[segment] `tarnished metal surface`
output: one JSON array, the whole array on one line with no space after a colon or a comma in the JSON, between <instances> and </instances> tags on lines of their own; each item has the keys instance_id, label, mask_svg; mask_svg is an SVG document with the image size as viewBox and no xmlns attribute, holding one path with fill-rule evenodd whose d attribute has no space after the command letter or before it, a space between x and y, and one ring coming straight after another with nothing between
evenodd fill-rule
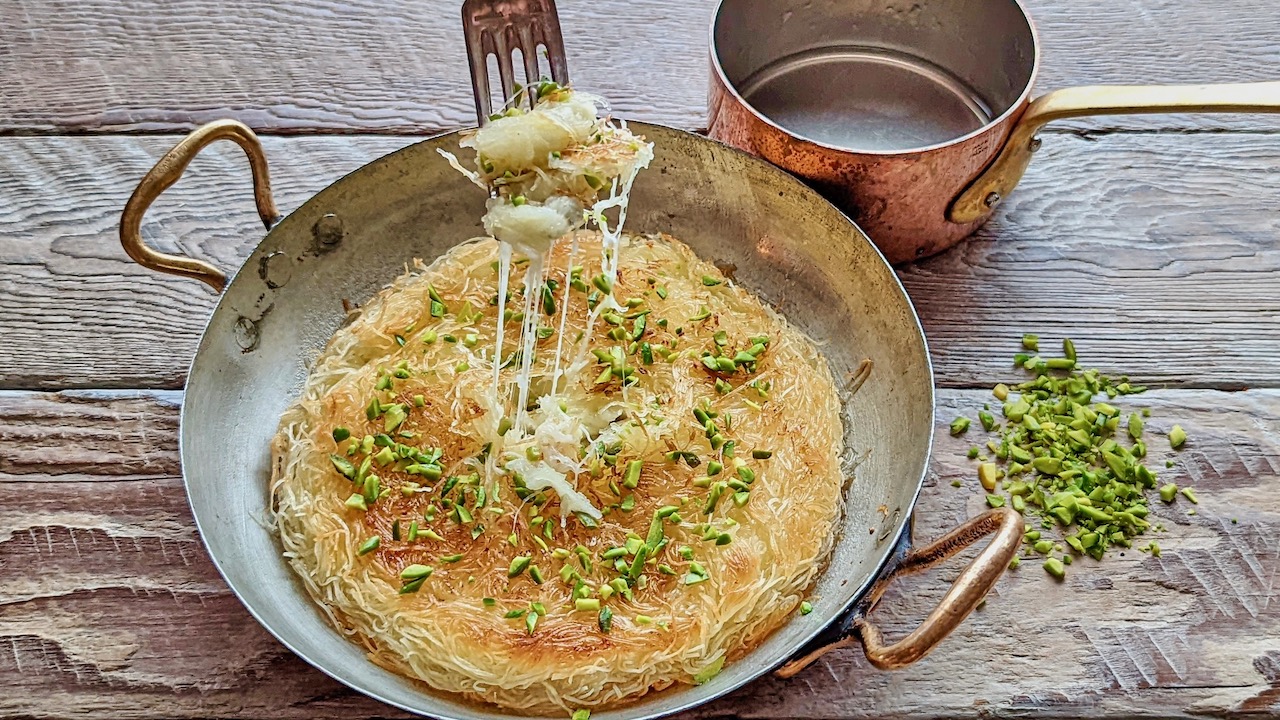
<instances>
[{"instance_id":1,"label":"tarnished metal surface","mask_svg":"<svg viewBox=\"0 0 1280 720\"><path fill-rule=\"evenodd\" d=\"M269 445L281 413L298 394L311 362L345 318L344 303L365 301L415 258L434 259L455 244L479 234L485 195L456 175L435 150L458 151L456 133L423 141L376 161L331 185L272 229L227 288L208 325L189 376L182 416L181 447L185 481L194 515L206 545L228 583L262 624L304 659L354 688L402 708L434 716L471 719L505 717L498 711L461 702L368 663L363 652L332 629L285 564L274 533L263 525L268 503ZM632 127L656 143L656 159L636 183L627 227L636 232L668 232L688 243L703 258L734 269L734 277L822 345L838 382L847 389L844 408L848 472L856 476L847 491L845 523L828 568L817 584L815 612L795 618L704 686L672 688L622 709L592 715L603 720L659 716L691 707L727 692L781 664L839 617L842 629L853 621L847 614L907 536L908 521L925 473L932 441L933 383L927 348L916 315L894 273L862 232L822 198L787 174L755 158L696 135L634 122Z\"/></svg>"}]
</instances>

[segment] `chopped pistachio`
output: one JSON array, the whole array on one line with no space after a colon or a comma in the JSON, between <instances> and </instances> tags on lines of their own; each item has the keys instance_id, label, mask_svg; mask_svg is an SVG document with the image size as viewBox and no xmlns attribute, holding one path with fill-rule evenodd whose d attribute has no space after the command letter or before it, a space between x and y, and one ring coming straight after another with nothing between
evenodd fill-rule
<instances>
[{"instance_id":1,"label":"chopped pistachio","mask_svg":"<svg viewBox=\"0 0 1280 720\"><path fill-rule=\"evenodd\" d=\"M404 568L400 573L401 580L416 580L422 578L428 577L434 572L434 568L427 565L417 564L413 564Z\"/></svg>"},{"instance_id":2,"label":"chopped pistachio","mask_svg":"<svg viewBox=\"0 0 1280 720\"><path fill-rule=\"evenodd\" d=\"M978 475L982 487L990 493L995 491L999 472L995 463L984 463L979 466Z\"/></svg>"},{"instance_id":3,"label":"chopped pistachio","mask_svg":"<svg viewBox=\"0 0 1280 720\"><path fill-rule=\"evenodd\" d=\"M532 558L529 556L518 556L512 560L508 572L508 577L512 578L516 577L525 571L530 565Z\"/></svg>"},{"instance_id":4,"label":"chopped pistachio","mask_svg":"<svg viewBox=\"0 0 1280 720\"><path fill-rule=\"evenodd\" d=\"M632 460L627 463L623 480L623 486L629 489L637 488L643 467L643 460Z\"/></svg>"},{"instance_id":5,"label":"chopped pistachio","mask_svg":"<svg viewBox=\"0 0 1280 720\"><path fill-rule=\"evenodd\" d=\"M406 594L417 593L425 582L428 577L424 576L407 582L403 584L399 591L400 594Z\"/></svg>"},{"instance_id":6,"label":"chopped pistachio","mask_svg":"<svg viewBox=\"0 0 1280 720\"><path fill-rule=\"evenodd\" d=\"M1132 547L1132 538L1149 528L1145 491L1157 487L1157 475L1143 462L1148 450L1141 440L1144 413L1132 412L1126 424L1128 448L1117 440L1124 415L1118 406L1093 399L1103 393L1110 399L1145 391L1122 378L1114 381L1095 370L1079 368L1073 343L1063 342L1065 358L1039 358L1038 341L1014 357L1015 365L1030 371L1034 378L1014 386L999 384L992 392L1003 404L1001 411L1009 421L1002 426L978 413L985 429L998 434L987 446L996 461L989 464L983 488L995 502L1008 501L1016 511L1040 515L1042 528L1064 527L1063 540L1075 551L1100 560L1109 546ZM1178 488L1167 485L1161 489L1161 498L1172 503ZM1061 545L1052 545L1048 550L1061 552ZM1008 495L996 494L1001 487ZM1062 374L1049 373L1058 368Z\"/></svg>"},{"instance_id":7,"label":"chopped pistachio","mask_svg":"<svg viewBox=\"0 0 1280 720\"><path fill-rule=\"evenodd\" d=\"M332 465L336 470L346 478L354 480L356 476L356 468L349 460L337 455L331 454L329 457Z\"/></svg>"},{"instance_id":8,"label":"chopped pistachio","mask_svg":"<svg viewBox=\"0 0 1280 720\"><path fill-rule=\"evenodd\" d=\"M721 655L693 676L693 681L695 685L702 685L709 681L719 674L723 667L725 660L725 656Z\"/></svg>"},{"instance_id":9,"label":"chopped pistachio","mask_svg":"<svg viewBox=\"0 0 1280 720\"><path fill-rule=\"evenodd\" d=\"M393 404L386 407L383 417L384 425L384 432L390 433L396 430L404 421L407 417L406 407L402 404Z\"/></svg>"},{"instance_id":10,"label":"chopped pistachio","mask_svg":"<svg viewBox=\"0 0 1280 720\"><path fill-rule=\"evenodd\" d=\"M1143 430L1143 422L1139 413L1131 413L1128 420L1127 429L1130 438L1136 441L1141 438Z\"/></svg>"}]
</instances>

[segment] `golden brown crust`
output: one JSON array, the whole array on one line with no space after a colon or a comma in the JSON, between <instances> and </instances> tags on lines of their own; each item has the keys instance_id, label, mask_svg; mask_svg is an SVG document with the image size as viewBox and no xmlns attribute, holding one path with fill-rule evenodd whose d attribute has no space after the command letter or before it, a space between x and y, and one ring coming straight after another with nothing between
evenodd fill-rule
<instances>
[{"instance_id":1,"label":"golden brown crust","mask_svg":"<svg viewBox=\"0 0 1280 720\"><path fill-rule=\"evenodd\" d=\"M631 344L604 339L611 323L590 316L586 293L570 290L561 362L572 368L557 393L573 417L585 417L583 472L568 479L604 516L593 529L576 515L561 516L558 494L547 490L522 500L502 466L525 451L518 432L498 435L499 420L514 411L514 392L503 410L493 405L491 356L497 324L495 243L486 239L459 246L430 267L413 270L371 301L332 341L315 366L301 399L286 413L273 446L273 498L285 554L338 626L367 645L373 662L440 688L525 711L559 714L566 708L607 706L690 678L719 657L740 658L792 614L830 548L842 492L839 405L829 371L813 345L743 291L726 282L720 273L669 237L632 238L622 257L614 297L643 301L617 315L650 311L642 341L675 350L645 365L638 349L628 357L638 381L624 390L615 379L597 385L601 365L589 350ZM419 451L440 450L441 479L431 480L405 470L414 460L369 465L385 493L362 512L343 503L360 490L328 461L331 452L358 465L363 455L347 449L385 431L386 416L367 417L366 409L376 395L381 405L404 404L408 414L388 438ZM662 527L667 540L631 578L631 600L615 594L602 601L614 613L610 633L602 632L596 611L576 611L573 592L580 579L592 599L612 580L629 575L601 557L606 550L647 538L654 512L665 505L680 508ZM558 331L570 265L582 265L585 281L600 271L600 236L586 233L557 244L549 260L557 313L542 324ZM721 434L736 443L736 460L754 477L742 507L728 490L708 514L709 482L737 481L734 459L713 451L693 408L716 411ZM759 334L771 339L750 372L711 373L700 359L714 345L727 356L749 348ZM538 387L549 387L559 332L537 343ZM435 568L416 593L401 594L400 571L416 563ZM527 570L510 579L507 570L516 557L528 557L544 578L536 584ZM637 487L624 487L627 462L644 461ZM512 273L510 310L522 309L520 274ZM444 317L432 317L429 283L448 306ZM530 634L524 621L535 602L546 610ZM517 347L518 323L509 322L503 356ZM699 465L666 459L671 450L697 453ZM379 548L361 556L356 548L376 534ZM696 565L706 569L707 581L686 584ZM406 539L412 524L438 538ZM460 500L471 520L452 511L446 498ZM332 430L347 427L352 439L334 442ZM725 467L714 479L706 475L713 458ZM602 461L602 450L616 449L614 465ZM764 394L748 386L753 379L770 385ZM517 362L503 371L503 385L511 382ZM717 378L734 388L725 395L716 391ZM751 451L768 449L773 457L754 459ZM636 328L634 316L621 325L630 334Z\"/></svg>"}]
</instances>

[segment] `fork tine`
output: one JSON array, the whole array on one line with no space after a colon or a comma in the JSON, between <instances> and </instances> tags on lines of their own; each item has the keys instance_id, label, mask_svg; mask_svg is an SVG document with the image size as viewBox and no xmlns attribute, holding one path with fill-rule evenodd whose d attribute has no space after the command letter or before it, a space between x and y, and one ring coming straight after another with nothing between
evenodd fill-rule
<instances>
[{"instance_id":1,"label":"fork tine","mask_svg":"<svg viewBox=\"0 0 1280 720\"><path fill-rule=\"evenodd\" d=\"M567 61L558 13L553 0L543 0L542 4L545 15L537 22L543 42L547 50L552 79L562 85L570 84Z\"/></svg>"},{"instance_id":2,"label":"fork tine","mask_svg":"<svg viewBox=\"0 0 1280 720\"><path fill-rule=\"evenodd\" d=\"M510 26L492 34L497 60L502 91L502 98L504 104L511 99L514 94L514 73L509 40Z\"/></svg>"},{"instance_id":3,"label":"fork tine","mask_svg":"<svg viewBox=\"0 0 1280 720\"><path fill-rule=\"evenodd\" d=\"M526 86L534 85L541 79L537 54L538 43L531 28L527 26L521 26L518 30L520 47L525 68ZM531 93L528 101L532 105L535 99Z\"/></svg>"},{"instance_id":4,"label":"fork tine","mask_svg":"<svg viewBox=\"0 0 1280 720\"><path fill-rule=\"evenodd\" d=\"M478 126L484 126L492 112L492 102L488 76L487 56L492 50L492 42L487 42L486 33L482 19L489 9L487 0L464 0L461 9L461 17L476 109Z\"/></svg>"},{"instance_id":5,"label":"fork tine","mask_svg":"<svg viewBox=\"0 0 1280 720\"><path fill-rule=\"evenodd\" d=\"M489 84L487 60L488 49L482 32L473 41L472 32L467 32L466 37L473 91L477 115L477 121L479 126L486 124L492 112L492 105L491 92Z\"/></svg>"}]
</instances>

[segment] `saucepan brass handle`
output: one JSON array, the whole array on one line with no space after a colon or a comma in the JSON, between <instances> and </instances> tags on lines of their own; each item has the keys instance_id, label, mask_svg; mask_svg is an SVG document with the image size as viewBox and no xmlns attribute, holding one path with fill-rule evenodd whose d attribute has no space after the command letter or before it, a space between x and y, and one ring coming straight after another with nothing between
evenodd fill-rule
<instances>
[{"instance_id":1,"label":"saucepan brass handle","mask_svg":"<svg viewBox=\"0 0 1280 720\"><path fill-rule=\"evenodd\" d=\"M1024 174L1039 143L1035 136L1044 125L1055 120L1095 115L1182 113L1280 112L1280 82L1258 83L1174 86L1097 86L1070 88L1051 92L1033 101L1015 126L1008 140L993 162L953 201L948 213L948 219L959 224L975 222L990 214L1001 200L1009 195Z\"/></svg>"},{"instance_id":2,"label":"saucepan brass handle","mask_svg":"<svg viewBox=\"0 0 1280 720\"><path fill-rule=\"evenodd\" d=\"M852 618L847 631L833 641L819 644L783 665L775 673L784 678L793 676L825 653L860 639L869 662L880 669L894 669L906 666L925 656L973 611L1001 576L1017 552L1023 537L1023 520L1020 514L1007 507L990 510L967 522L936 541L922 548L908 550L893 570L873 587L863 606L872 609L895 578L934 566L993 533L995 537L961 573L938 605L918 627L903 639L886 645L878 628L861 613Z\"/></svg>"},{"instance_id":3,"label":"saucepan brass handle","mask_svg":"<svg viewBox=\"0 0 1280 720\"><path fill-rule=\"evenodd\" d=\"M250 128L235 120L218 120L206 124L195 130L162 157L144 177L127 202L121 217L120 232L121 243L128 256L141 265L150 269L198 279L221 293L227 282L225 273L208 263L190 258L163 253L146 246L141 235L141 225L144 215L156 198L179 179L191 161L203 148L220 139L232 140L244 150L249 159L258 213L268 231L280 218L271 193L266 157L258 137Z\"/></svg>"}]
</instances>

